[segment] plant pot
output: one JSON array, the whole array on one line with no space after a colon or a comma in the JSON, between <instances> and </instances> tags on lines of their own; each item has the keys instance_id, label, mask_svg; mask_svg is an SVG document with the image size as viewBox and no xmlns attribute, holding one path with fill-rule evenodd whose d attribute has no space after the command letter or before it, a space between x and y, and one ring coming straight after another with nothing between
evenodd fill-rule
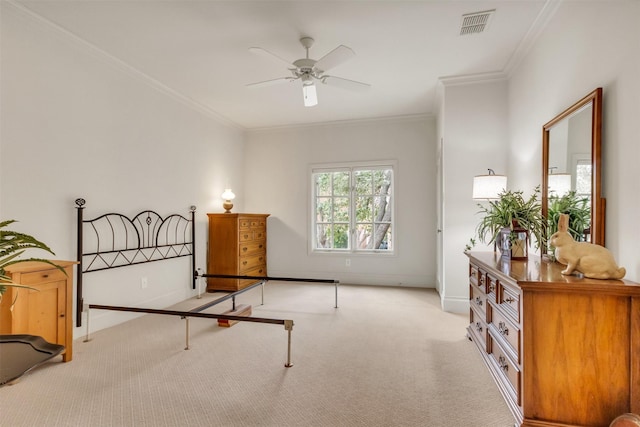
<instances>
[{"instance_id":1,"label":"plant pot","mask_svg":"<svg viewBox=\"0 0 640 427\"><path fill-rule=\"evenodd\" d=\"M507 227L502 228L499 233L497 246L500 251L502 257L513 260L527 260L528 258L529 235L527 230L520 227L515 220L511 228Z\"/></svg>"}]
</instances>

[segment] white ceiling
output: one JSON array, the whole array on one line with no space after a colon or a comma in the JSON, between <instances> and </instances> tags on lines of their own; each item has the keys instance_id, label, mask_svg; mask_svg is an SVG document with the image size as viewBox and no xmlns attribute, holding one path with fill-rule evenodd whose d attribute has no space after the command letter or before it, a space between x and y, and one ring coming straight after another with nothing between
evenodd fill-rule
<instances>
[{"instance_id":1,"label":"white ceiling","mask_svg":"<svg viewBox=\"0 0 640 427\"><path fill-rule=\"evenodd\" d=\"M553 0L385 1L218 1L164 0L128 1L7 0L11 4L53 24L120 65L200 110L246 129L434 113L436 90L439 78L509 72L543 24ZM285 66L249 52L248 47L259 46L291 61L305 56L299 40L304 35L316 39L309 56L317 60L342 43L357 52L355 57L331 70L331 75L369 83L373 87L364 93L323 85L318 86L319 105L304 108L300 82L257 88L246 88L246 84L290 75ZM459 36L462 14L496 9L488 29L484 33Z\"/></svg>"}]
</instances>

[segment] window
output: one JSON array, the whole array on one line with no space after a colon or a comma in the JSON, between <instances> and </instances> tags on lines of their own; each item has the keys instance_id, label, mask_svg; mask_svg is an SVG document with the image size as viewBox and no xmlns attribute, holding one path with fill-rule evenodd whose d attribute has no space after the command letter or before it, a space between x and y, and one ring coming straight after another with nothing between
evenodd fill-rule
<instances>
[{"instance_id":1,"label":"window","mask_svg":"<svg viewBox=\"0 0 640 427\"><path fill-rule=\"evenodd\" d=\"M394 168L391 163L378 164L356 165L336 167L316 167L312 169L313 204L312 215L313 239L312 246L314 251L375 252L392 253L394 249L393 232L393 184Z\"/></svg>"}]
</instances>

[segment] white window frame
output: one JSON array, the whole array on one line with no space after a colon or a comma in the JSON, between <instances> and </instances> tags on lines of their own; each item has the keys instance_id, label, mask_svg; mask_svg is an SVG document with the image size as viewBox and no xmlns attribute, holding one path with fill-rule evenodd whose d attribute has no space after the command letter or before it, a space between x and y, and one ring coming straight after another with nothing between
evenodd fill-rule
<instances>
[{"instance_id":1,"label":"white window frame","mask_svg":"<svg viewBox=\"0 0 640 427\"><path fill-rule=\"evenodd\" d=\"M309 211L310 226L309 231L309 247L310 253L319 254L364 254L387 255L395 255L397 250L397 230L395 216L396 185L398 172L397 161L390 160L372 161L341 163L314 164L309 167L310 196ZM392 173L389 206L391 213L390 225L392 240L392 249L361 249L353 246L353 242L357 227L357 221L355 213L355 205L354 170L390 169ZM316 210L316 199L315 174L325 172L338 172L345 171L350 171L349 213L349 241L348 248L318 248L316 243L317 233Z\"/></svg>"}]
</instances>

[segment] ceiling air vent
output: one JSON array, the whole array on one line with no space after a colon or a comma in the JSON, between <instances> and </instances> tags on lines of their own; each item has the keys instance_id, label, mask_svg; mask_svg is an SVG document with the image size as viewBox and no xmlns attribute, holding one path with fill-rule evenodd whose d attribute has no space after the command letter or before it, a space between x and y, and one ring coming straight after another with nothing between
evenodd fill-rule
<instances>
[{"instance_id":1,"label":"ceiling air vent","mask_svg":"<svg viewBox=\"0 0 640 427\"><path fill-rule=\"evenodd\" d=\"M484 32L483 31L488 28L488 26L496 9L492 10L485 11L467 14L462 15L462 19L461 26L460 35L465 35Z\"/></svg>"}]
</instances>

